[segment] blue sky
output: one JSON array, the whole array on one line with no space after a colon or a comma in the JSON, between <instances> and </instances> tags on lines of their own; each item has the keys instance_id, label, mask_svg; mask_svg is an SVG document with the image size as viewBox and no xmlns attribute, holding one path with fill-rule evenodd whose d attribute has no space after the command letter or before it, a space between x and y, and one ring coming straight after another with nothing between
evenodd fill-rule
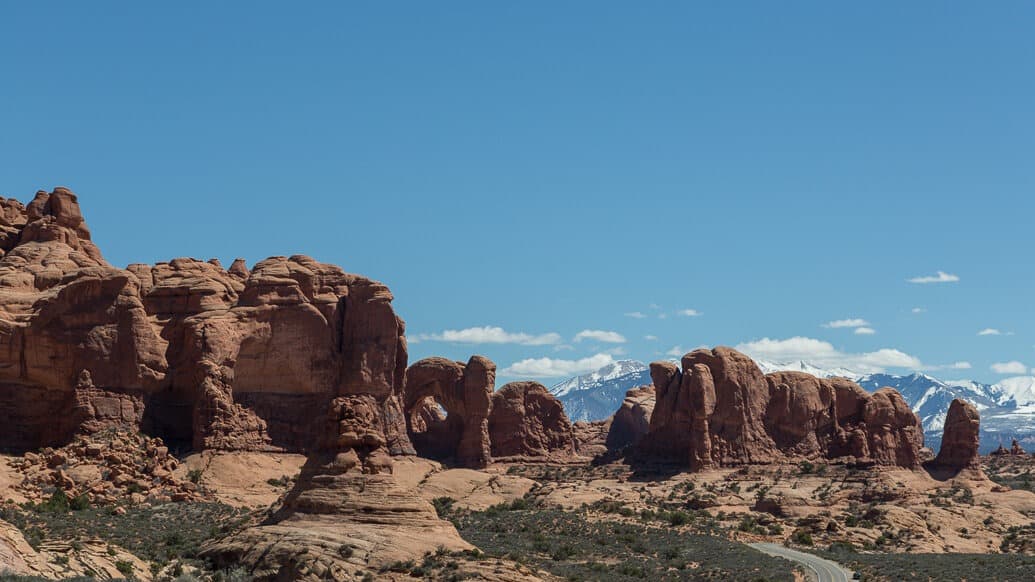
<instances>
[{"instance_id":1,"label":"blue sky","mask_svg":"<svg viewBox=\"0 0 1035 582\"><path fill-rule=\"evenodd\" d=\"M1035 273L1030 232L1035 184L1035 8L1029 3L880 2L616 3L595 1L498 3L200 3L25 3L4 5L0 19L0 195L27 200L37 189L66 184L78 193L98 244L116 266L184 256L257 259L300 252L389 283L413 339L412 356L487 354L504 369L504 377L564 375L622 357L652 360L702 345L740 345L758 356L893 370L924 368L944 377L995 380L1035 366ZM942 272L946 282L909 283Z\"/></svg>"}]
</instances>

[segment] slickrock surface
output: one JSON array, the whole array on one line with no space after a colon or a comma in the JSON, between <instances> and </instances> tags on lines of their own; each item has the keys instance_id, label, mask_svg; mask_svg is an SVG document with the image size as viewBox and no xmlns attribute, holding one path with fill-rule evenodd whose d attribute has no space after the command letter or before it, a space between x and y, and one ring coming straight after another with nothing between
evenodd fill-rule
<instances>
[{"instance_id":1,"label":"slickrock surface","mask_svg":"<svg viewBox=\"0 0 1035 582\"><path fill-rule=\"evenodd\" d=\"M44 541L37 549L32 547L18 529L6 522L0 520L0 572L39 577L57 580L74 578L88 575L96 579L121 579L125 576L117 567L118 563L132 567L135 579L147 581L152 579L147 563L125 550L97 540L82 540L73 545L66 541Z\"/></svg>"},{"instance_id":2,"label":"slickrock surface","mask_svg":"<svg viewBox=\"0 0 1035 582\"><path fill-rule=\"evenodd\" d=\"M680 367L671 362L651 363L651 374L657 398L647 433L641 441L639 455L646 460L674 461L698 470L712 466L769 463L788 458L845 458L855 463L916 468L920 467L923 438L920 421L896 391L887 387L870 394L854 383L841 378L821 379L798 372L779 372L764 376L750 358L730 348L719 347L712 350L697 350L684 356Z\"/></svg>"},{"instance_id":3,"label":"slickrock surface","mask_svg":"<svg viewBox=\"0 0 1035 582\"><path fill-rule=\"evenodd\" d=\"M439 548L454 551L472 549L458 534L451 523L439 519L432 505L401 485L392 474L393 466L379 404L372 395L350 395L334 400L323 423L317 451L310 454L297 483L278 510L263 524L242 531L208 546L203 554L223 566L245 564L258 580L349 580L396 561L416 559Z\"/></svg>"},{"instance_id":4,"label":"slickrock surface","mask_svg":"<svg viewBox=\"0 0 1035 582\"><path fill-rule=\"evenodd\" d=\"M573 427L559 400L538 382L513 382L505 385L492 395L492 408L489 420L489 433L493 457L523 458L551 458L559 460L571 460L575 455L576 448Z\"/></svg>"}]
</instances>

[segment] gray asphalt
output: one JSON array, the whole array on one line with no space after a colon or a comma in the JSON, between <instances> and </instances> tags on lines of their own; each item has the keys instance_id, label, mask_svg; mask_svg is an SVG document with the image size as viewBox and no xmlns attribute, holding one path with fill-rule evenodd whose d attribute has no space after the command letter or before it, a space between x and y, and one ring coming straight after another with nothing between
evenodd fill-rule
<instances>
[{"instance_id":1,"label":"gray asphalt","mask_svg":"<svg viewBox=\"0 0 1035 582\"><path fill-rule=\"evenodd\" d=\"M751 543L750 546L757 550L770 555L784 558L802 564L816 574L819 582L850 582L853 572L844 568L835 562L804 552L797 551L774 543Z\"/></svg>"}]
</instances>

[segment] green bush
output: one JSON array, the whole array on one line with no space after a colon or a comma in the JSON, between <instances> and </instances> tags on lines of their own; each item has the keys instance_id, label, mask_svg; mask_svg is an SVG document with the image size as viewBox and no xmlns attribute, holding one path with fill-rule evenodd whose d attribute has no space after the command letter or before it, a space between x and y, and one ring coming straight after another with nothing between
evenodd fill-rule
<instances>
[{"instance_id":1,"label":"green bush","mask_svg":"<svg viewBox=\"0 0 1035 582\"><path fill-rule=\"evenodd\" d=\"M437 514L441 518L447 516L451 511L455 503L455 499L448 497L439 497L432 500L432 502Z\"/></svg>"},{"instance_id":2,"label":"green bush","mask_svg":"<svg viewBox=\"0 0 1035 582\"><path fill-rule=\"evenodd\" d=\"M192 469L188 471L187 476L188 480L192 483L197 484L199 483L203 475L204 470L200 469Z\"/></svg>"},{"instance_id":3,"label":"green bush","mask_svg":"<svg viewBox=\"0 0 1035 582\"><path fill-rule=\"evenodd\" d=\"M134 570L132 563L128 561L122 560L116 560L115 565L116 569L127 578L131 578L133 576Z\"/></svg>"},{"instance_id":4,"label":"green bush","mask_svg":"<svg viewBox=\"0 0 1035 582\"><path fill-rule=\"evenodd\" d=\"M812 546L814 543L811 533L808 531L803 529L799 529L794 532L791 539L796 543L802 545L808 546Z\"/></svg>"},{"instance_id":5,"label":"green bush","mask_svg":"<svg viewBox=\"0 0 1035 582\"><path fill-rule=\"evenodd\" d=\"M56 489L48 500L36 506L37 511L47 513L64 513L70 511L70 500L62 489Z\"/></svg>"},{"instance_id":6,"label":"green bush","mask_svg":"<svg viewBox=\"0 0 1035 582\"><path fill-rule=\"evenodd\" d=\"M69 503L69 508L73 511L81 511L90 508L90 501L88 496L84 493L82 493L71 499Z\"/></svg>"}]
</instances>

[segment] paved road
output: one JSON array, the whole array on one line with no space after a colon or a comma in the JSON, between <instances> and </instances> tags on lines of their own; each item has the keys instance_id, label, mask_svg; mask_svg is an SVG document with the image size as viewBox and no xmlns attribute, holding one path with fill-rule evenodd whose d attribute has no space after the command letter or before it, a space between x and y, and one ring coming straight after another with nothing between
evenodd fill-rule
<instances>
[{"instance_id":1,"label":"paved road","mask_svg":"<svg viewBox=\"0 0 1035 582\"><path fill-rule=\"evenodd\" d=\"M850 582L853 572L844 568L836 563L811 554L790 549L774 543L751 543L750 546L764 553L784 558L804 565L817 575L819 582Z\"/></svg>"}]
</instances>

